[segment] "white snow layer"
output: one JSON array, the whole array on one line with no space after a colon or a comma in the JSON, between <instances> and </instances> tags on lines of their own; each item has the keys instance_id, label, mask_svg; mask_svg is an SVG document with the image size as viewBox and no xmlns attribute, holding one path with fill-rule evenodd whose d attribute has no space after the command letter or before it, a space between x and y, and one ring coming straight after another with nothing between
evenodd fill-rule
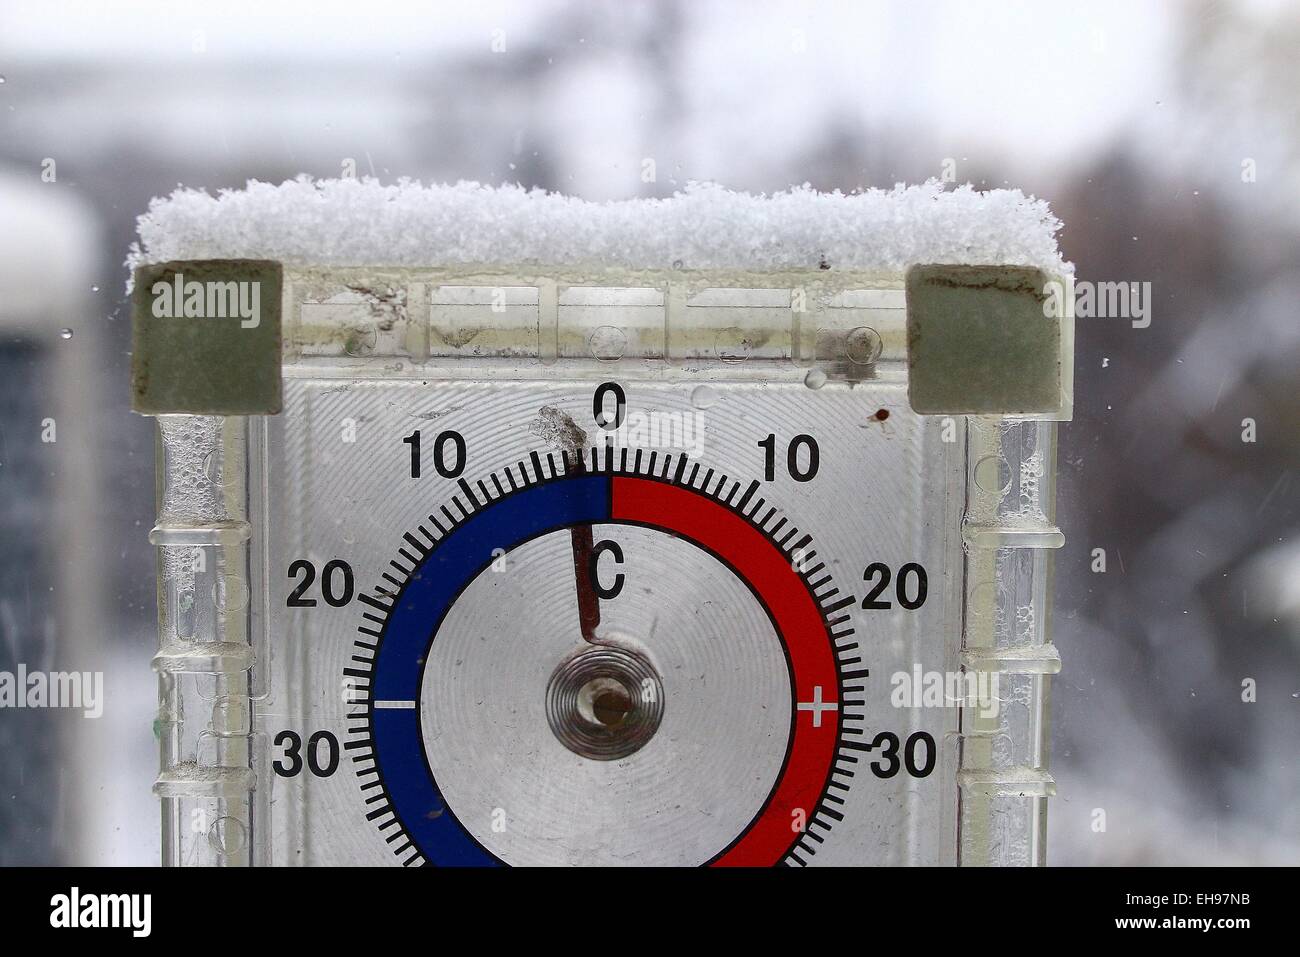
<instances>
[{"instance_id":1,"label":"white snow layer","mask_svg":"<svg viewBox=\"0 0 1300 957\"><path fill-rule=\"evenodd\" d=\"M1055 236L1061 225L1046 203L1015 190L977 191L968 185L946 191L938 181L851 193L820 193L806 186L771 195L753 195L699 183L672 197L599 203L515 186L490 187L471 182L430 187L408 181L386 186L373 179L314 180L306 176L276 185L251 180L243 190L222 190L215 198L202 190L178 189L170 197L154 199L138 221L139 243L132 249L127 265L194 259L245 258L278 260L290 265L429 266L465 264L758 270L836 268L898 272L915 263L1016 264L1072 273L1060 257Z\"/></svg>"}]
</instances>

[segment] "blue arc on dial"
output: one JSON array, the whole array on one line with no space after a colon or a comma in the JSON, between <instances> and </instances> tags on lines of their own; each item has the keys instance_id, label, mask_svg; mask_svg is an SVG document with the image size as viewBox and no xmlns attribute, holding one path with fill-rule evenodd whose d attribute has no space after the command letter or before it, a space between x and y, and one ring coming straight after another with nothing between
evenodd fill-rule
<instances>
[{"instance_id":1,"label":"blue arc on dial","mask_svg":"<svg viewBox=\"0 0 1300 957\"><path fill-rule=\"evenodd\" d=\"M493 559L496 552L570 525L607 521L611 513L609 476L592 475L543 484L504 498L470 516L441 541L405 587L388 620L373 671L372 701L418 701L424 661L432 638L457 597ZM373 737L385 788L409 835L430 862L447 867L501 864L473 838L442 801L425 755L418 709L372 708Z\"/></svg>"}]
</instances>

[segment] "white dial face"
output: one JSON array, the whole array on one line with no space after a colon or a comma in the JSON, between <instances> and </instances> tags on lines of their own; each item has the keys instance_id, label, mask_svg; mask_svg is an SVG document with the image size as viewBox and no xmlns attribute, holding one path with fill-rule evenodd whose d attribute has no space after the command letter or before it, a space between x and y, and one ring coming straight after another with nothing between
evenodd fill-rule
<instances>
[{"instance_id":1,"label":"white dial face","mask_svg":"<svg viewBox=\"0 0 1300 957\"><path fill-rule=\"evenodd\" d=\"M758 814L779 773L790 730L790 678L781 642L762 604L724 563L683 539L638 526L595 525L593 539L616 544L600 573L610 583L625 575L619 595L602 602L597 641L639 651L662 679L663 720L643 747L618 760L594 760L568 749L548 724L545 690L557 663L582 651L570 532L555 531L516 548L498 566L481 573L456 601L431 649L421 689L421 724L430 767L444 770L437 776L443 798L478 842L501 859L520 864L700 864L710 859ZM618 722L622 693L616 680L606 691L610 715L593 708L592 718ZM498 807L505 812L504 828L492 818Z\"/></svg>"},{"instance_id":2,"label":"white dial face","mask_svg":"<svg viewBox=\"0 0 1300 957\"><path fill-rule=\"evenodd\" d=\"M911 414L901 384L878 381L823 386L637 379L456 381L292 377L285 381L285 412L268 421L264 455L270 675L255 718L269 750L271 852L276 863L780 865L940 862L955 844L955 709L926 706L911 693L928 674L952 672L960 624L962 447L944 440L941 423Z\"/></svg>"}]
</instances>

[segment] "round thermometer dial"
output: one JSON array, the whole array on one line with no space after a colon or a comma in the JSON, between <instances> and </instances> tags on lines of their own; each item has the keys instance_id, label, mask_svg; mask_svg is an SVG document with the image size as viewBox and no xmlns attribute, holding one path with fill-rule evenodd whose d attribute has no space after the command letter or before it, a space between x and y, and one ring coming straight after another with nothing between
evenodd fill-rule
<instances>
[{"instance_id":1,"label":"round thermometer dial","mask_svg":"<svg viewBox=\"0 0 1300 957\"><path fill-rule=\"evenodd\" d=\"M808 841L806 826L832 825L853 772L838 756L867 678L845 609L854 600L837 589L811 541L765 501L758 479L733 478L679 454L612 448L539 455L475 480L459 479L459 492L408 533L370 608L357 645L375 657L355 673L372 691L363 731L375 758L363 788L382 794L376 810L392 807L407 838L393 848L397 854L418 853L434 863L543 862L550 856L554 825L492 831L490 813L463 818L464 809L509 793L521 797L541 778L575 811L589 803L612 824L657 812L655 831L684 845L698 863L769 865L784 861ZM699 807L698 796L719 790L710 781L737 748L750 767L713 803ZM599 838L604 854L631 854L641 849L580 827L565 844L565 854L598 852L573 842ZM472 752L496 755L469 769L454 751L472 742ZM646 855L678 859L686 849L659 847ZM726 716L710 707L723 687L728 690ZM515 563L519 571L502 576L492 569ZM724 602L726 613L708 613L714 601Z\"/></svg>"}]
</instances>

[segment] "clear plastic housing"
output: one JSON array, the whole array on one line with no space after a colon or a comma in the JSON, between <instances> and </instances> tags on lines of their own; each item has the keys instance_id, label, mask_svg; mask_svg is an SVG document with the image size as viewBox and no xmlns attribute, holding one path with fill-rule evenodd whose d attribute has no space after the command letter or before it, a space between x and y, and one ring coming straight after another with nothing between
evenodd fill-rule
<instances>
[{"instance_id":1,"label":"clear plastic housing","mask_svg":"<svg viewBox=\"0 0 1300 957\"><path fill-rule=\"evenodd\" d=\"M378 707L372 670L395 601L384 576L444 539L429 524L457 501L496 502L517 462L547 481L582 474L634 475L685 461L700 472L691 485L737 502L751 483L762 491L764 531L787 521L815 542L818 588L853 598L827 618L840 674L836 763L825 790L837 819L823 832L795 818L791 850L775 864L1042 864L1050 775L1047 769L1047 686L1060 661L1049 639L1050 553L1064 541L1053 523L1055 423L1030 419L918 415L909 408L902 277L824 271L791 273L322 269L285 272L283 413L267 418L160 416L159 606L160 776L165 864L438 863L381 779L373 736ZM529 571L475 577L433 641L416 708L425 734L422 751L454 816L494 859L508 863L703 863L731 825L764 812L766 748L798 748L762 723L769 704L796 728L820 712L796 680L787 687L779 643L764 643L744 589L670 543L606 523L593 527L646 560L633 568L650 597L605 614L647 643L664 680L664 728L607 783L610 806L626 815L627 840L601 838L618 819L594 811L575 823L538 778L532 796L522 775L608 773L557 759L527 773L529 755L553 746L544 723L546 655L553 571L567 561L568 533L537 540ZM680 785L707 805L672 820L667 838L638 823L660 812L630 782L653 759L668 777L704 773L691 761L722 735L754 734L753 759L720 749L714 778ZM644 637L677 609L704 616L717 603L718 659L709 662L693 641ZM604 382L620 386L628 413L680 432L611 433L592 402ZM507 633L508 665L474 657L478 633ZM459 696L481 679L501 711L466 715ZM579 446L565 446L564 423L579 423ZM416 430L423 436L421 475L412 466ZM716 690L684 677L698 664Z\"/></svg>"}]
</instances>

